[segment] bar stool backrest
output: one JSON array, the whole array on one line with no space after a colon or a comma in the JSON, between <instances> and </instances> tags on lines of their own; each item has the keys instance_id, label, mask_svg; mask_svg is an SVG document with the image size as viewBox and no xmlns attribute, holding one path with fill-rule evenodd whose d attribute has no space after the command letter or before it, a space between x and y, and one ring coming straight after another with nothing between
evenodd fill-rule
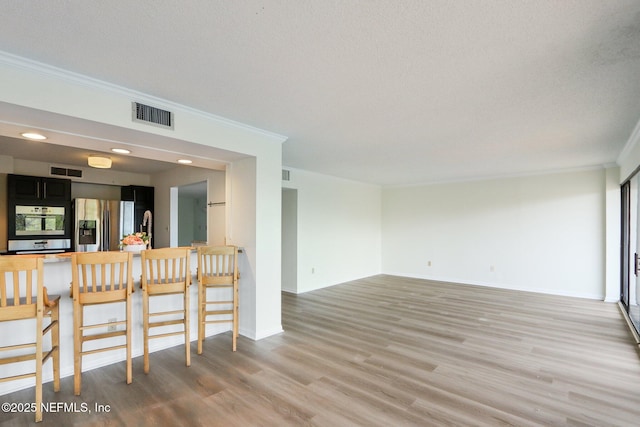
<instances>
[{"instance_id":1,"label":"bar stool backrest","mask_svg":"<svg viewBox=\"0 0 640 427\"><path fill-rule=\"evenodd\" d=\"M78 293L80 304L97 304L124 300L133 291L132 268L132 254L128 252L99 252L77 253L72 256L73 269L72 274L72 295Z\"/></svg>"}]
</instances>

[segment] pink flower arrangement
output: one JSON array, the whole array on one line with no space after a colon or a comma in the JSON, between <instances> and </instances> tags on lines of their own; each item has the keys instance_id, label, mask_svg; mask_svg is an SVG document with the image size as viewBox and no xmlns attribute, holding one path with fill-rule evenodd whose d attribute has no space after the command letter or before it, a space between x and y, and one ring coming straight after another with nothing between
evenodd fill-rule
<instances>
[{"instance_id":1,"label":"pink flower arrangement","mask_svg":"<svg viewBox=\"0 0 640 427\"><path fill-rule=\"evenodd\" d=\"M146 245L148 241L148 237L145 231L135 233L123 236L121 243L123 246L132 245Z\"/></svg>"}]
</instances>

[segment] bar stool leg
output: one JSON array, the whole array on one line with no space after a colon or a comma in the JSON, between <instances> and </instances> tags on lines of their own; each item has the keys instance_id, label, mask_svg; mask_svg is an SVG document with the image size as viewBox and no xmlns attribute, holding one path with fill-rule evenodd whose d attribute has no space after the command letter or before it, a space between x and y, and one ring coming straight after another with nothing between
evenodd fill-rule
<instances>
[{"instance_id":1,"label":"bar stool leg","mask_svg":"<svg viewBox=\"0 0 640 427\"><path fill-rule=\"evenodd\" d=\"M81 336L82 332L81 327L83 323L83 307L78 304L74 309L74 395L79 396L81 392L82 353L82 341Z\"/></svg>"},{"instance_id":2,"label":"bar stool leg","mask_svg":"<svg viewBox=\"0 0 640 427\"><path fill-rule=\"evenodd\" d=\"M55 307L51 308L51 314L50 319L53 326L51 332L51 341L52 347L54 347L52 355L53 373L53 384L54 392L58 392L60 389L60 353L59 314L59 303L57 303Z\"/></svg>"},{"instance_id":3,"label":"bar stool leg","mask_svg":"<svg viewBox=\"0 0 640 427\"><path fill-rule=\"evenodd\" d=\"M198 284L198 335L197 350L197 354L202 354L203 348L203 344L205 332L205 328L204 319L205 321L204 313L206 306L204 302L206 299L206 288L200 284Z\"/></svg>"},{"instance_id":4,"label":"bar stool leg","mask_svg":"<svg viewBox=\"0 0 640 427\"><path fill-rule=\"evenodd\" d=\"M189 290L187 286L184 293L184 324L185 346L185 355L186 365L188 368L191 364L190 338L190 333L189 298Z\"/></svg>"},{"instance_id":5,"label":"bar stool leg","mask_svg":"<svg viewBox=\"0 0 640 427\"><path fill-rule=\"evenodd\" d=\"M127 376L126 383L131 385L132 381L132 339L131 316L131 298L129 297L126 301L126 329L127 327L126 336L126 357L127 359L126 364Z\"/></svg>"},{"instance_id":6,"label":"bar stool leg","mask_svg":"<svg viewBox=\"0 0 640 427\"><path fill-rule=\"evenodd\" d=\"M149 360L149 296L147 292L143 292L143 336L144 354L143 358L144 362L144 373L148 375L150 367Z\"/></svg>"}]
</instances>

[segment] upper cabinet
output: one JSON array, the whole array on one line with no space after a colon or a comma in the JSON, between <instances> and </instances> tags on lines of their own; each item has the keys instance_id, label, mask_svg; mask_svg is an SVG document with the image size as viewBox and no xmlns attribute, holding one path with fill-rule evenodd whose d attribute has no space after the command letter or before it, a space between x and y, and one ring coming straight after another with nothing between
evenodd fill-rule
<instances>
[{"instance_id":1,"label":"upper cabinet","mask_svg":"<svg viewBox=\"0 0 640 427\"><path fill-rule=\"evenodd\" d=\"M126 201L134 201L135 223L137 230L141 228L144 221L144 213L148 210L153 213L154 207L154 187L140 186L133 185L131 186L125 186L121 187L121 200ZM154 227L152 222L152 228Z\"/></svg>"},{"instance_id":2,"label":"upper cabinet","mask_svg":"<svg viewBox=\"0 0 640 427\"><path fill-rule=\"evenodd\" d=\"M130 185L132 186L125 186L121 187L121 199L124 201L132 201L143 204L148 206L148 209L152 210L154 202L154 187L140 186Z\"/></svg>"},{"instance_id":3,"label":"upper cabinet","mask_svg":"<svg viewBox=\"0 0 640 427\"><path fill-rule=\"evenodd\" d=\"M64 202L69 202L71 199L71 181L67 179L55 178L50 178L10 174L7 177L9 200L22 200Z\"/></svg>"}]
</instances>

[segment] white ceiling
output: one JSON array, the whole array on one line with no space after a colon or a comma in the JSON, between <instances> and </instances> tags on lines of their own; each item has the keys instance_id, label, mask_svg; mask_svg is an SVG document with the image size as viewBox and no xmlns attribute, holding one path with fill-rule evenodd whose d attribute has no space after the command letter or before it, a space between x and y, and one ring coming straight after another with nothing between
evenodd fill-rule
<instances>
[{"instance_id":1,"label":"white ceiling","mask_svg":"<svg viewBox=\"0 0 640 427\"><path fill-rule=\"evenodd\" d=\"M58 1L36 2L0 0L0 50L136 90L289 137L282 148L284 165L382 185L412 184L577 168L614 163L640 118L640 0L556 0L542 1L482 0L478 1L430 0L244 0L175 2L166 0Z\"/></svg>"}]
</instances>

